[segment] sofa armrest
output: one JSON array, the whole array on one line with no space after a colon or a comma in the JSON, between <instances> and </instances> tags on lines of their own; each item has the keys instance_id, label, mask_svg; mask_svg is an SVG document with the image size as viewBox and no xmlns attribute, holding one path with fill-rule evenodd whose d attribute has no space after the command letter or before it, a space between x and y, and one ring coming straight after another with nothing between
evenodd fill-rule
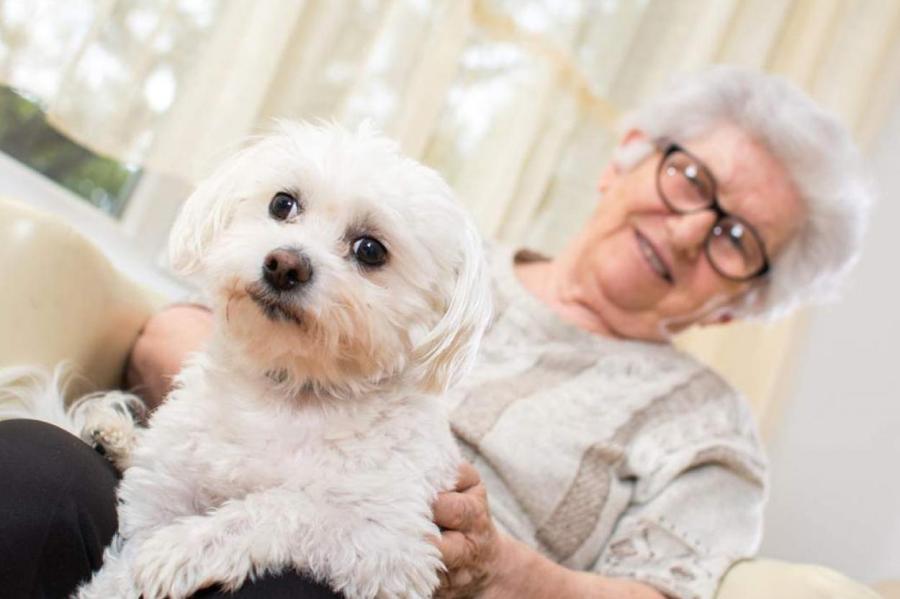
<instances>
[{"instance_id":1,"label":"sofa armrest","mask_svg":"<svg viewBox=\"0 0 900 599\"><path fill-rule=\"evenodd\" d=\"M876 590L883 599L900 599L900 580L886 580L888 581L883 581L874 585Z\"/></svg>"},{"instance_id":2,"label":"sofa armrest","mask_svg":"<svg viewBox=\"0 0 900 599\"><path fill-rule=\"evenodd\" d=\"M82 235L58 217L36 210L22 203L0 200L0 278L5 286L0 298L0 366L23 364L41 365L51 368L61 361L68 361L86 380L74 381L69 390L71 397L92 390L119 386L127 354L141 327L151 313L161 305L163 299L140 287L114 268L102 253Z\"/></svg>"},{"instance_id":3,"label":"sofa armrest","mask_svg":"<svg viewBox=\"0 0 900 599\"><path fill-rule=\"evenodd\" d=\"M789 563L775 560L761 559L755 559L738 562L728 571L723 579L716 599L774 599L778 598L793 599L881 599L880 595L872 589L837 572L821 566Z\"/></svg>"}]
</instances>

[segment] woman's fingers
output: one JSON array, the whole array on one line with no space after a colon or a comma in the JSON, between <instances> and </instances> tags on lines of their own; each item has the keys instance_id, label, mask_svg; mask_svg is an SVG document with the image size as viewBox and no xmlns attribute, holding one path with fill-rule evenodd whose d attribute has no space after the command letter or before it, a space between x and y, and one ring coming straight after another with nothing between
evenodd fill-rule
<instances>
[{"instance_id":1,"label":"woman's fingers","mask_svg":"<svg viewBox=\"0 0 900 599\"><path fill-rule=\"evenodd\" d=\"M469 562L471 558L472 549L469 542L463 533L453 530L449 530L443 532L437 542L438 549L440 550L443 563L451 570L455 569Z\"/></svg>"},{"instance_id":2,"label":"woman's fingers","mask_svg":"<svg viewBox=\"0 0 900 599\"><path fill-rule=\"evenodd\" d=\"M473 528L481 510L480 501L476 495L471 493L446 492L438 495L433 506L433 520L441 529L466 532Z\"/></svg>"},{"instance_id":3,"label":"woman's fingers","mask_svg":"<svg viewBox=\"0 0 900 599\"><path fill-rule=\"evenodd\" d=\"M470 463L466 461L462 461L458 469L458 477L455 489L456 491L463 492L481 482L480 476L476 468Z\"/></svg>"}]
</instances>

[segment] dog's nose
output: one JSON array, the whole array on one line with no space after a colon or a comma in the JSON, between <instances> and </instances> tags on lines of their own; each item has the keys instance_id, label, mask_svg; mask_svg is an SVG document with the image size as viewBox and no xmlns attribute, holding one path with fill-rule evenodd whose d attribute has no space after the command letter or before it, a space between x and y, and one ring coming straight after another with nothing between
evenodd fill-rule
<instances>
[{"instance_id":1,"label":"dog's nose","mask_svg":"<svg viewBox=\"0 0 900 599\"><path fill-rule=\"evenodd\" d=\"M266 282L277 291L290 291L306 283L311 279L313 271L310 261L301 251L293 248L279 248L271 252L266 256L263 267L263 276Z\"/></svg>"}]
</instances>

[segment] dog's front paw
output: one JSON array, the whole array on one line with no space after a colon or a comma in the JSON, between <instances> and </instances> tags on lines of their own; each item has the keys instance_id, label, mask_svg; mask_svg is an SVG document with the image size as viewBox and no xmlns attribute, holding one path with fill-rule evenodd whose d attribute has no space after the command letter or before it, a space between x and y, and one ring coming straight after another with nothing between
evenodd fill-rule
<instances>
[{"instance_id":1,"label":"dog's front paw","mask_svg":"<svg viewBox=\"0 0 900 599\"><path fill-rule=\"evenodd\" d=\"M134 583L145 599L168 598L177 599L190 596L200 590L218 583L226 592L240 587L254 572L250 548L225 534L223 529L214 523L196 522L174 524L156 531L141 543L136 552L132 568Z\"/></svg>"},{"instance_id":2,"label":"dog's front paw","mask_svg":"<svg viewBox=\"0 0 900 599\"><path fill-rule=\"evenodd\" d=\"M405 548L386 548L363 557L349 579L337 585L348 599L366 598L387 599L425 599L431 597L439 584L438 570L443 567L438 549L433 545L423 540Z\"/></svg>"},{"instance_id":3,"label":"dog's front paw","mask_svg":"<svg viewBox=\"0 0 900 599\"><path fill-rule=\"evenodd\" d=\"M150 539L139 549L132 567L132 572L135 586L143 599L163 599L169 597L176 599L188 596L188 588L194 585L189 585L185 575L190 569L190 563L178 548L170 547L163 547L154 539Z\"/></svg>"},{"instance_id":4,"label":"dog's front paw","mask_svg":"<svg viewBox=\"0 0 900 599\"><path fill-rule=\"evenodd\" d=\"M120 471L124 471L130 464L131 456L137 442L139 428L138 423L143 417L143 404L134 396L119 391L85 396L70 408L70 414L76 424L80 426L82 440L110 460Z\"/></svg>"},{"instance_id":5,"label":"dog's front paw","mask_svg":"<svg viewBox=\"0 0 900 599\"><path fill-rule=\"evenodd\" d=\"M217 582L203 566L211 560L215 560L215 556L205 554L197 544L197 538L187 530L181 530L177 525L157 531L154 535L142 542L136 553L132 566L132 574L135 586L143 599L161 599L166 598L177 599L188 597L197 591Z\"/></svg>"},{"instance_id":6,"label":"dog's front paw","mask_svg":"<svg viewBox=\"0 0 900 599\"><path fill-rule=\"evenodd\" d=\"M101 423L82 432L89 437L91 445L99 452L106 457L122 470L126 469L129 464L130 457L135 445L135 437L132 431Z\"/></svg>"}]
</instances>

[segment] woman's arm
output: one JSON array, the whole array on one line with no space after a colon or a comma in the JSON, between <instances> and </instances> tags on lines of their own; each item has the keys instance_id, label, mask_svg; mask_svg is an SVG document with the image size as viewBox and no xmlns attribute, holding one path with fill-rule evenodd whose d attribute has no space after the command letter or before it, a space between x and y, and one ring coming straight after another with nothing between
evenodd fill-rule
<instances>
[{"instance_id":1,"label":"woman's arm","mask_svg":"<svg viewBox=\"0 0 900 599\"><path fill-rule=\"evenodd\" d=\"M435 596L441 599L476 597L483 599L665 599L664 595L652 587L636 581L606 577L591 573L570 570L541 555L522 543L498 532L491 518L485 489L475 468L466 462L460 468L459 480L454 491L440 494L434 505L434 519L443 531L437 543L448 571L442 575L442 587Z\"/></svg>"},{"instance_id":2,"label":"woman's arm","mask_svg":"<svg viewBox=\"0 0 900 599\"><path fill-rule=\"evenodd\" d=\"M194 304L177 304L164 309L151 317L145 325L131 350L126 369L125 383L127 388L132 390L142 397L151 411L160 404L170 389L173 377L180 371L186 357L202 348L212 331L212 314L207 308Z\"/></svg>"},{"instance_id":3,"label":"woman's arm","mask_svg":"<svg viewBox=\"0 0 900 599\"><path fill-rule=\"evenodd\" d=\"M541 555L522 543L507 536L500 536L501 547L500 552L504 557L494 587L480 596L485 598L584 599L665 599L664 595L654 588L637 581L602 576L594 573L570 570Z\"/></svg>"}]
</instances>

